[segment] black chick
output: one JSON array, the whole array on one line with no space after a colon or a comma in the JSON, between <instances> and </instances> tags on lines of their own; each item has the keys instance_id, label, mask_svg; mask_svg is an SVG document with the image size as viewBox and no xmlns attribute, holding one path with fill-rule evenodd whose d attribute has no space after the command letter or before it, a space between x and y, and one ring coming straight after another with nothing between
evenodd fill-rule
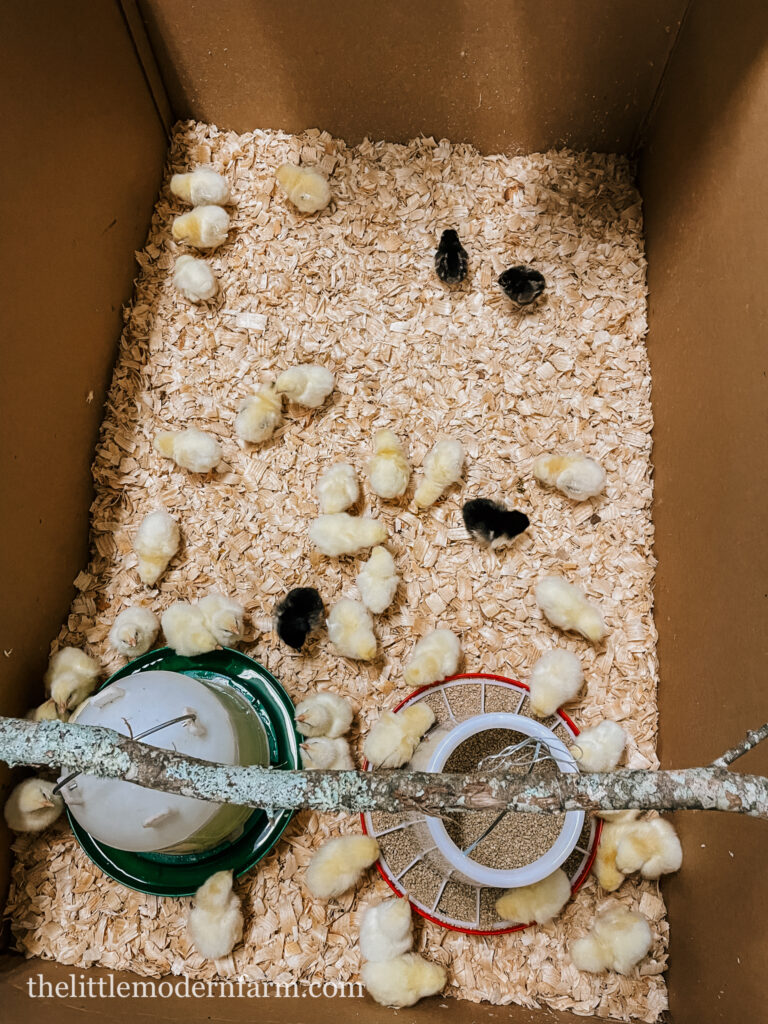
<instances>
[{"instance_id":1,"label":"black chick","mask_svg":"<svg viewBox=\"0 0 768 1024\"><path fill-rule=\"evenodd\" d=\"M505 270L498 279L498 283L509 299L521 306L530 304L541 295L545 288L546 284L544 276L538 271L528 266L518 265Z\"/></svg>"},{"instance_id":2,"label":"black chick","mask_svg":"<svg viewBox=\"0 0 768 1024\"><path fill-rule=\"evenodd\" d=\"M296 651L301 649L308 635L320 626L324 618L325 611L322 599L316 588L303 587L290 590L275 607L275 628L281 640Z\"/></svg>"},{"instance_id":3,"label":"black chick","mask_svg":"<svg viewBox=\"0 0 768 1024\"><path fill-rule=\"evenodd\" d=\"M464 280L467 274L468 266L468 254L461 244L456 230L448 229L443 231L434 259L436 272L441 281L448 284L457 284Z\"/></svg>"},{"instance_id":4,"label":"black chick","mask_svg":"<svg viewBox=\"0 0 768 1024\"><path fill-rule=\"evenodd\" d=\"M518 510L510 510L498 502L483 498L469 500L463 507L462 514L465 525L470 535L491 544L500 540L511 539L526 530L530 523L528 516Z\"/></svg>"}]
</instances>

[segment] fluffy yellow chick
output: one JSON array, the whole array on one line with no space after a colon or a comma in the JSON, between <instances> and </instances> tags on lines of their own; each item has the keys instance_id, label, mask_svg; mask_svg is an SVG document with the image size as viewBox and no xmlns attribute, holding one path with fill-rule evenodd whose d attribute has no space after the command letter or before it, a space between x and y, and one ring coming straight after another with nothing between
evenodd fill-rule
<instances>
[{"instance_id":1,"label":"fluffy yellow chick","mask_svg":"<svg viewBox=\"0 0 768 1024\"><path fill-rule=\"evenodd\" d=\"M54 654L50 660L44 679L47 694L54 700L59 714L73 710L94 691L101 671L100 664L80 650L72 647L65 647Z\"/></svg>"},{"instance_id":2,"label":"fluffy yellow chick","mask_svg":"<svg viewBox=\"0 0 768 1024\"><path fill-rule=\"evenodd\" d=\"M406 491L410 477L411 471L401 443L395 434L389 428L377 431L374 440L374 455L370 460L368 470L371 489L382 498L391 499L402 496Z\"/></svg>"},{"instance_id":3,"label":"fluffy yellow chick","mask_svg":"<svg viewBox=\"0 0 768 1024\"><path fill-rule=\"evenodd\" d=\"M334 375L325 367L313 364L302 364L290 368L279 375L275 383L277 393L285 394L290 401L309 408L318 408L323 404L334 388Z\"/></svg>"},{"instance_id":4,"label":"fluffy yellow chick","mask_svg":"<svg viewBox=\"0 0 768 1024\"><path fill-rule=\"evenodd\" d=\"M218 441L212 436L196 428L192 427L181 431L160 431L155 435L153 446L158 453L165 457L170 458L180 467L194 473L208 473L218 465L222 457L222 450Z\"/></svg>"},{"instance_id":5,"label":"fluffy yellow chick","mask_svg":"<svg viewBox=\"0 0 768 1024\"><path fill-rule=\"evenodd\" d=\"M305 770L352 770L354 766L349 746L346 740L342 738L331 738L323 736L308 739L300 745L302 766Z\"/></svg>"},{"instance_id":6,"label":"fluffy yellow chick","mask_svg":"<svg viewBox=\"0 0 768 1024\"><path fill-rule=\"evenodd\" d=\"M330 839L319 848L311 859L305 874L305 880L308 888L316 898L329 899L341 895L357 883L365 870L377 860L379 855L379 847L375 838L363 835L347 835Z\"/></svg>"},{"instance_id":7,"label":"fluffy yellow chick","mask_svg":"<svg viewBox=\"0 0 768 1024\"><path fill-rule=\"evenodd\" d=\"M604 488L606 480L605 469L593 459L577 453L562 456L556 455L545 455L538 458L533 465L533 474L539 483L556 488L573 500L582 501L601 493Z\"/></svg>"},{"instance_id":8,"label":"fluffy yellow chick","mask_svg":"<svg viewBox=\"0 0 768 1024\"><path fill-rule=\"evenodd\" d=\"M155 614L148 608L137 606L132 606L125 609L117 616L109 634L109 640L112 647L121 655L128 658L135 658L147 652L153 646L160 628L160 624Z\"/></svg>"},{"instance_id":9,"label":"fluffy yellow chick","mask_svg":"<svg viewBox=\"0 0 768 1024\"><path fill-rule=\"evenodd\" d=\"M603 720L595 726L582 730L571 746L571 751L583 772L606 772L615 769L626 746L627 734L618 723L608 720Z\"/></svg>"},{"instance_id":10,"label":"fluffy yellow chick","mask_svg":"<svg viewBox=\"0 0 768 1024\"><path fill-rule=\"evenodd\" d=\"M167 644L179 655L185 657L193 657L216 649L219 643L207 627L203 613L199 607L182 601L173 604L162 613L161 621Z\"/></svg>"},{"instance_id":11,"label":"fluffy yellow chick","mask_svg":"<svg viewBox=\"0 0 768 1024\"><path fill-rule=\"evenodd\" d=\"M139 558L137 568L140 579L147 585L154 585L166 569L171 560L177 552L180 544L180 531L177 521L169 514L162 509L150 513L142 520L134 540L134 550Z\"/></svg>"},{"instance_id":12,"label":"fluffy yellow chick","mask_svg":"<svg viewBox=\"0 0 768 1024\"><path fill-rule=\"evenodd\" d=\"M204 261L183 253L176 259L173 281L176 288L189 302L196 303L206 301L215 296L218 290L218 282L210 267Z\"/></svg>"},{"instance_id":13,"label":"fluffy yellow chick","mask_svg":"<svg viewBox=\"0 0 768 1024\"><path fill-rule=\"evenodd\" d=\"M626 876L616 865L619 843L635 820L631 817L621 817L607 821L603 828L592 870L596 877L601 888L608 892L612 892L619 888Z\"/></svg>"},{"instance_id":14,"label":"fluffy yellow chick","mask_svg":"<svg viewBox=\"0 0 768 1024\"><path fill-rule=\"evenodd\" d=\"M583 684L584 678L580 660L576 655L563 649L554 649L544 653L533 666L528 680L530 708L536 716L544 717L554 713L561 705L576 697Z\"/></svg>"},{"instance_id":15,"label":"fluffy yellow chick","mask_svg":"<svg viewBox=\"0 0 768 1024\"><path fill-rule=\"evenodd\" d=\"M386 528L380 521L365 517L352 516L345 512L320 515L310 526L309 535L312 542L322 554L332 557L348 554L354 554L362 549L381 544L386 538Z\"/></svg>"},{"instance_id":16,"label":"fluffy yellow chick","mask_svg":"<svg viewBox=\"0 0 768 1024\"><path fill-rule=\"evenodd\" d=\"M295 707L295 719L297 730L307 737L323 737L336 738L345 734L351 726L354 711L350 703L345 697L326 691L320 691L304 699Z\"/></svg>"},{"instance_id":17,"label":"fluffy yellow chick","mask_svg":"<svg viewBox=\"0 0 768 1024\"><path fill-rule=\"evenodd\" d=\"M44 721L56 721L54 720L67 721L69 718L69 712L59 712L53 699L49 699L36 707L31 709L26 713L25 719L37 722Z\"/></svg>"},{"instance_id":18,"label":"fluffy yellow chick","mask_svg":"<svg viewBox=\"0 0 768 1024\"><path fill-rule=\"evenodd\" d=\"M396 573L394 559L387 549L377 544L373 549L369 558L365 563L356 578L356 582L364 604L372 612L379 614L385 611L392 602L398 585L399 579Z\"/></svg>"},{"instance_id":19,"label":"fluffy yellow chick","mask_svg":"<svg viewBox=\"0 0 768 1024\"><path fill-rule=\"evenodd\" d=\"M244 635L244 628L245 610L242 605L233 599L214 591L198 601L198 607L202 614L205 626L220 646L231 646L242 639Z\"/></svg>"},{"instance_id":20,"label":"fluffy yellow chick","mask_svg":"<svg viewBox=\"0 0 768 1024\"><path fill-rule=\"evenodd\" d=\"M406 898L392 898L367 907L363 915L360 928L360 951L363 959L372 962L382 962L391 960L411 950L413 945L412 914L409 902Z\"/></svg>"},{"instance_id":21,"label":"fluffy yellow chick","mask_svg":"<svg viewBox=\"0 0 768 1024\"><path fill-rule=\"evenodd\" d=\"M288 197L301 213L314 213L326 207L330 201L331 192L327 179L319 172L310 168L296 166L287 162L276 171L276 180Z\"/></svg>"},{"instance_id":22,"label":"fluffy yellow chick","mask_svg":"<svg viewBox=\"0 0 768 1024\"><path fill-rule=\"evenodd\" d=\"M225 870L210 876L195 894L193 907L190 911L187 924L189 937L200 954L208 959L215 959L229 955L242 938L243 930L243 917L239 898L233 891L233 871Z\"/></svg>"},{"instance_id":23,"label":"fluffy yellow chick","mask_svg":"<svg viewBox=\"0 0 768 1024\"><path fill-rule=\"evenodd\" d=\"M357 476L353 466L347 463L338 463L329 467L320 477L315 488L322 514L331 514L343 512L357 501L359 496L359 486Z\"/></svg>"},{"instance_id":24,"label":"fluffy yellow chick","mask_svg":"<svg viewBox=\"0 0 768 1024\"><path fill-rule=\"evenodd\" d=\"M227 212L219 206L213 205L206 205L197 207L191 211L176 218L172 225L172 234L175 241L183 242L195 248L212 249L217 247L226 242L230 224L230 218Z\"/></svg>"},{"instance_id":25,"label":"fluffy yellow chick","mask_svg":"<svg viewBox=\"0 0 768 1024\"><path fill-rule=\"evenodd\" d=\"M449 629L437 629L432 631L417 642L404 671L404 678L408 685L417 687L441 680L456 673L460 656L460 641Z\"/></svg>"},{"instance_id":26,"label":"fluffy yellow chick","mask_svg":"<svg viewBox=\"0 0 768 1024\"><path fill-rule=\"evenodd\" d=\"M373 621L370 614L362 603L349 599L342 598L332 606L326 623L329 638L339 654L350 659L369 661L377 655L377 641L373 629Z\"/></svg>"},{"instance_id":27,"label":"fluffy yellow chick","mask_svg":"<svg viewBox=\"0 0 768 1024\"><path fill-rule=\"evenodd\" d=\"M615 862L618 870L625 875L639 871L644 878L657 879L663 874L677 871L682 863L682 848L675 830L671 823L661 818L655 818L650 820L636 821L627 824L618 839Z\"/></svg>"},{"instance_id":28,"label":"fluffy yellow chick","mask_svg":"<svg viewBox=\"0 0 768 1024\"><path fill-rule=\"evenodd\" d=\"M194 207L210 204L217 205L226 205L230 199L230 192L229 185L226 179L211 168L207 167L200 167L191 172L172 175L170 187L172 193Z\"/></svg>"},{"instance_id":29,"label":"fluffy yellow chick","mask_svg":"<svg viewBox=\"0 0 768 1024\"><path fill-rule=\"evenodd\" d=\"M508 890L496 901L495 907L500 918L511 923L520 924L536 923L544 924L552 920L561 912L571 895L571 884L564 870L559 869L536 883Z\"/></svg>"},{"instance_id":30,"label":"fluffy yellow chick","mask_svg":"<svg viewBox=\"0 0 768 1024\"><path fill-rule=\"evenodd\" d=\"M248 442L257 443L269 439L282 422L282 398L275 390L273 385L261 387L255 394L248 396L241 402L235 421L235 430L239 437Z\"/></svg>"},{"instance_id":31,"label":"fluffy yellow chick","mask_svg":"<svg viewBox=\"0 0 768 1024\"><path fill-rule=\"evenodd\" d=\"M615 903L596 915L588 936L571 942L569 949L572 961L579 970L596 973L611 969L625 975L629 973L634 965L644 958L650 949L652 938L648 921L640 914L629 910L620 903Z\"/></svg>"},{"instance_id":32,"label":"fluffy yellow chick","mask_svg":"<svg viewBox=\"0 0 768 1024\"><path fill-rule=\"evenodd\" d=\"M429 705L423 702L417 702L397 712L384 711L366 737L363 750L365 758L373 767L398 768L410 761L420 743L421 737L434 724L435 716Z\"/></svg>"},{"instance_id":33,"label":"fluffy yellow chick","mask_svg":"<svg viewBox=\"0 0 768 1024\"><path fill-rule=\"evenodd\" d=\"M41 832L55 822L63 810L64 804L62 797L53 792L55 784L44 779L32 777L23 781L12 790L3 808L6 823L11 830L17 832Z\"/></svg>"},{"instance_id":34,"label":"fluffy yellow chick","mask_svg":"<svg viewBox=\"0 0 768 1024\"><path fill-rule=\"evenodd\" d=\"M608 632L600 610L589 602L581 590L561 577L552 576L544 578L537 583L535 590L535 596L539 606L548 620L555 626L565 631L576 631L592 643L598 643Z\"/></svg>"},{"instance_id":35,"label":"fluffy yellow chick","mask_svg":"<svg viewBox=\"0 0 768 1024\"><path fill-rule=\"evenodd\" d=\"M440 498L447 488L460 479L463 467L465 454L463 447L458 440L450 439L438 442L426 456L423 465L423 477L416 490L414 497L416 505L422 508L430 506Z\"/></svg>"},{"instance_id":36,"label":"fluffy yellow chick","mask_svg":"<svg viewBox=\"0 0 768 1024\"><path fill-rule=\"evenodd\" d=\"M411 952L387 961L378 961L368 962L363 965L361 975L364 986L375 1001L383 1005L398 1008L412 1006L423 998L437 994L444 988L447 978L446 970L438 964L428 961L419 955Z\"/></svg>"}]
</instances>

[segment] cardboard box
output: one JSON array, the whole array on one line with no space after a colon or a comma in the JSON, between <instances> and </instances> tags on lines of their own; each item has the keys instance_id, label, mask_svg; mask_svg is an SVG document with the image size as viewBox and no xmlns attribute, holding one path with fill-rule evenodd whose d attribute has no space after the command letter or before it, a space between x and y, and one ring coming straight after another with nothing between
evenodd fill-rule
<instances>
[{"instance_id":1,"label":"cardboard box","mask_svg":"<svg viewBox=\"0 0 768 1024\"><path fill-rule=\"evenodd\" d=\"M648 345L653 369L656 546L659 560L655 610L661 667L659 752L665 767L706 763L767 717L763 669L766 646L765 446L768 205L763 182L768 159L768 11L759 0L743 0L735 10L708 0L652 2L585 0L454 2L277 5L264 0L220 0L214 6L173 0L7 2L2 11L6 156L3 162L3 429L2 477L6 498L2 533L4 677L0 700L2 714L21 714L37 695L50 639L67 613L73 580L86 559L91 457L134 268L133 251L142 245L162 171L167 127L173 118L191 116L237 130L319 126L354 143L365 136L399 141L420 133L475 143L482 151L531 152L562 146L634 153L645 207L650 296ZM764 1010L763 970L768 954L768 884L764 870L765 822L711 813L677 815L686 858L683 871L664 882L672 933L668 983L674 1024L756 1021ZM337 1001L317 999L299 1007L291 1000L221 1000L29 999L27 979L103 978L112 987L125 978L9 956L0 965L0 1004L4 1024L49 1019L72 1023L94 1013L116 1020L202 1020L331 1021L340 1013ZM413 1019L528 1022L585 1020L569 1014L430 1000L408 1013ZM389 1019L391 1013L365 999L344 1003L344 1016L365 1023ZM739 763L741 770L768 774L768 748ZM0 885L8 882L7 834L0 839Z\"/></svg>"}]
</instances>

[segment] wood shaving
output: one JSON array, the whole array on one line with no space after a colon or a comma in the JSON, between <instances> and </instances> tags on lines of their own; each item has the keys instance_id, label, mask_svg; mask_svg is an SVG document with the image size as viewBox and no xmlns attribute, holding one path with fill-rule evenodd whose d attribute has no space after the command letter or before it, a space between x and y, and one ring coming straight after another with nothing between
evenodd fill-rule
<instances>
[{"instance_id":1,"label":"wood shaving","mask_svg":"<svg viewBox=\"0 0 768 1024\"><path fill-rule=\"evenodd\" d=\"M171 240L170 222L182 209L165 184L157 203L122 341L94 467L91 563L76 579L77 595L56 643L83 646L111 672L122 663L106 642L117 612L138 600L159 613L176 599L196 600L211 587L229 593L249 609L258 634L242 648L270 668L297 701L318 685L352 697L364 731L381 710L406 695L401 669L418 637L439 624L461 635L465 668L525 679L539 653L557 644L579 653L588 685L569 711L581 727L610 716L630 734L629 764L656 767L656 634L651 613L653 583L650 374L645 348L646 284L639 198L626 160L616 156L558 153L483 157L469 146L423 138L404 145L363 143L353 148L316 130L296 137L274 131L239 135L188 122L174 133L167 175L206 161L229 179L235 199L229 241L206 257L220 282L219 296L209 305L190 306L172 286L174 259L185 249ZM330 835L359 828L355 820L301 812L273 853L237 885L246 917L244 942L226 960L205 962L184 933L188 901L143 896L113 883L90 864L65 826L18 840L9 912L18 950L81 968L95 965L153 976L350 979L359 976L357 934L363 906L389 891L372 871L360 889L328 904L310 899L301 879L313 849ZM338 659L323 635L301 656L281 645L269 626L274 603L291 586L317 585L328 607L342 595L355 597L360 558L326 559L313 550L306 532L318 510L313 490L318 474L334 461L350 461L364 481L373 433L389 426L403 439L417 478L426 452L443 436L458 437L468 451L464 483L419 515L411 507L413 483L401 502L380 502L366 487L358 510L385 521L401 582L394 606L375 620L381 654L369 665ZM603 898L591 879L555 923L497 939L471 938L424 923L418 930L418 950L448 967L450 996L653 1022L667 1006L664 978L668 929L656 883L627 880L615 898L649 916L654 939L650 955L631 976L579 974L565 952L568 939L584 933ZM251 448L238 440L232 426L239 401L290 365L318 361L336 373L336 391L319 411L290 407L272 441ZM600 605L612 633L597 648L554 632L543 620L532 594L536 578L565 574ZM608 472L607 493L580 505L535 484L529 470L540 453L578 449L600 460ZM139 584L131 541L142 516L160 506L179 517L184 544L155 591ZM462 527L461 502L477 495L500 499L530 515L532 527L505 550L491 551L471 542ZM198 480L152 452L155 431L195 425L219 438L226 465ZM318 164L331 179L332 206L315 216L300 215L275 187L274 170L283 162ZM521 312L509 303L494 280L503 269L517 263L532 263L548 280L543 301ZM433 254L443 227L455 226L471 260L468 281L450 291L433 274Z\"/></svg>"}]
</instances>

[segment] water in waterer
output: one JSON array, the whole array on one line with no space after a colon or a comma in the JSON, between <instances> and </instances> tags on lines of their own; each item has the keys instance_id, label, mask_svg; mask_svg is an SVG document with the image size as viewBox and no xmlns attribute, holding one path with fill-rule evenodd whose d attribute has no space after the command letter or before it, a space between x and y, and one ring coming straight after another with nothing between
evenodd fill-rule
<instances>
[{"instance_id":1,"label":"water in waterer","mask_svg":"<svg viewBox=\"0 0 768 1024\"><path fill-rule=\"evenodd\" d=\"M103 726L152 745L216 763L236 765L268 765L270 761L268 737L256 708L231 687L172 671L150 669L111 682L85 703L75 719L77 724ZM95 840L117 850L136 852L172 862L216 848L238 837L254 808L224 805L148 789L125 781L63 771L59 780L62 795L75 821Z\"/></svg>"}]
</instances>

